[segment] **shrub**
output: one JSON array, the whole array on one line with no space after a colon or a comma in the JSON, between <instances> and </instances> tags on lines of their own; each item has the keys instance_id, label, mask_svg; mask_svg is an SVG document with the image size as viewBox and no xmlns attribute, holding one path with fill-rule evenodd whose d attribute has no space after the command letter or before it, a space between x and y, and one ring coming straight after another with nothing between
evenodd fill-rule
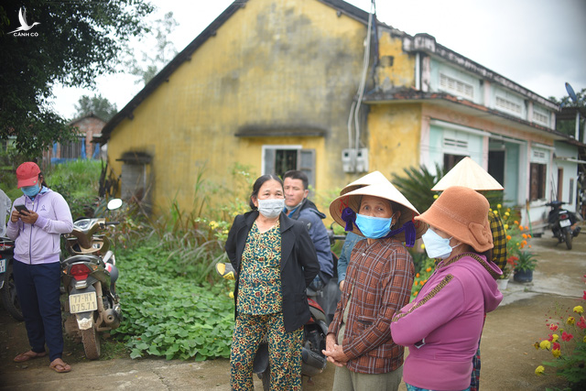
<instances>
[{"instance_id":1,"label":"shrub","mask_svg":"<svg viewBox=\"0 0 586 391\"><path fill-rule=\"evenodd\" d=\"M584 308L586 305L586 290L580 303L572 308L552 308L547 315L546 325L547 327L548 338L534 343L535 348L549 351L554 361L544 361L542 365L538 366L534 372L538 375L547 374L545 367L550 367L554 370L556 375L563 378L568 381L571 390L582 390L586 389L586 320L584 316Z\"/></svg>"}]
</instances>

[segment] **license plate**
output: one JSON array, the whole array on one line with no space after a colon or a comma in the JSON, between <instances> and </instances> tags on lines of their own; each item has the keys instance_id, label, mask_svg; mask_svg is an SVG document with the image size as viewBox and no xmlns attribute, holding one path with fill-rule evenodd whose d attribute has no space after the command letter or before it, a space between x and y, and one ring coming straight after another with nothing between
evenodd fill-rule
<instances>
[{"instance_id":1,"label":"license plate","mask_svg":"<svg viewBox=\"0 0 586 391\"><path fill-rule=\"evenodd\" d=\"M569 220L565 219L567 220L562 220L560 221L560 225L562 228L565 227L572 225L571 224L570 220Z\"/></svg>"},{"instance_id":2,"label":"license plate","mask_svg":"<svg viewBox=\"0 0 586 391\"><path fill-rule=\"evenodd\" d=\"M72 314L97 310L96 292L88 292L87 293L77 294L69 296L69 302L70 312Z\"/></svg>"},{"instance_id":3,"label":"license plate","mask_svg":"<svg viewBox=\"0 0 586 391\"><path fill-rule=\"evenodd\" d=\"M6 260L7 259L3 258L1 259L0 260L0 273L5 273L6 271Z\"/></svg>"}]
</instances>

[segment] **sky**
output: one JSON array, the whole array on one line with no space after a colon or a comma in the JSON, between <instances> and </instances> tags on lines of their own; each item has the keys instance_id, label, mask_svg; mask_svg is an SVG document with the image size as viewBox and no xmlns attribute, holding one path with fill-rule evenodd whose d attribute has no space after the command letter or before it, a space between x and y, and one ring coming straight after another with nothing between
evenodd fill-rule
<instances>
[{"instance_id":1,"label":"sky","mask_svg":"<svg viewBox=\"0 0 586 391\"><path fill-rule=\"evenodd\" d=\"M586 0L384 0L375 2L377 19L412 36L419 33L427 33L435 37L437 43L448 48L546 98L553 96L559 99L567 95L565 83L569 83L576 92L586 87ZM169 37L179 52L201 33L234 0L150 0L159 9L151 17L153 21L171 10L179 25ZM137 77L122 74L98 77L96 90L55 87L53 106L57 112L67 118L74 118L75 106L82 95L100 94L121 109L142 89L143 83L136 83ZM345 0L368 12L371 8L371 0ZM139 50L148 50L141 43L136 43Z\"/></svg>"}]
</instances>

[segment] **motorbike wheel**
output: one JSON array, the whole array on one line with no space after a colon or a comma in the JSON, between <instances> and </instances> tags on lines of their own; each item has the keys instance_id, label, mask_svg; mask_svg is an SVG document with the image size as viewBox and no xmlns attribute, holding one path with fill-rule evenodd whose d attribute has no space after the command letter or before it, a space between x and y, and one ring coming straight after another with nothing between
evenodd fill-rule
<instances>
[{"instance_id":1,"label":"motorbike wheel","mask_svg":"<svg viewBox=\"0 0 586 391\"><path fill-rule=\"evenodd\" d=\"M564 231L565 241L567 249L570 250L572 249L572 241L573 237L572 233L570 229L568 229Z\"/></svg>"},{"instance_id":2,"label":"motorbike wheel","mask_svg":"<svg viewBox=\"0 0 586 391\"><path fill-rule=\"evenodd\" d=\"M13 267L11 263L8 263L5 275L5 281L4 286L1 291L2 298L2 302L3 306L6 310L15 320L20 321L24 320L20 306L19 300L16 292L16 288L13 275Z\"/></svg>"},{"instance_id":3,"label":"motorbike wheel","mask_svg":"<svg viewBox=\"0 0 586 391\"><path fill-rule=\"evenodd\" d=\"M92 328L85 330L80 330L83 345L86 358L93 360L98 359L100 355L101 351L101 346L99 336L96 329L95 323Z\"/></svg>"}]
</instances>

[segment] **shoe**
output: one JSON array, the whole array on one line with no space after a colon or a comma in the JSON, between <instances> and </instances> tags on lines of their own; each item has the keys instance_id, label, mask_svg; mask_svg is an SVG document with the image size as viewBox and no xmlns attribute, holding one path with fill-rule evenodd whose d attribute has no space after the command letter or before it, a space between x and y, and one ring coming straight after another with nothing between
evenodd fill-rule
<instances>
[{"instance_id":1,"label":"shoe","mask_svg":"<svg viewBox=\"0 0 586 391\"><path fill-rule=\"evenodd\" d=\"M216 269L217 273L221 275L224 279L233 280L235 280L235 272L233 266L229 263L217 263L216 265Z\"/></svg>"},{"instance_id":2,"label":"shoe","mask_svg":"<svg viewBox=\"0 0 586 391\"><path fill-rule=\"evenodd\" d=\"M14 361L19 363L28 361L34 359L44 357L46 356L46 352L42 352L38 353L31 350L27 351L18 355L13 359Z\"/></svg>"},{"instance_id":3,"label":"shoe","mask_svg":"<svg viewBox=\"0 0 586 391\"><path fill-rule=\"evenodd\" d=\"M50 367L50 368L59 373L66 373L71 371L71 366L67 364L60 358L57 358L51 362Z\"/></svg>"}]
</instances>

